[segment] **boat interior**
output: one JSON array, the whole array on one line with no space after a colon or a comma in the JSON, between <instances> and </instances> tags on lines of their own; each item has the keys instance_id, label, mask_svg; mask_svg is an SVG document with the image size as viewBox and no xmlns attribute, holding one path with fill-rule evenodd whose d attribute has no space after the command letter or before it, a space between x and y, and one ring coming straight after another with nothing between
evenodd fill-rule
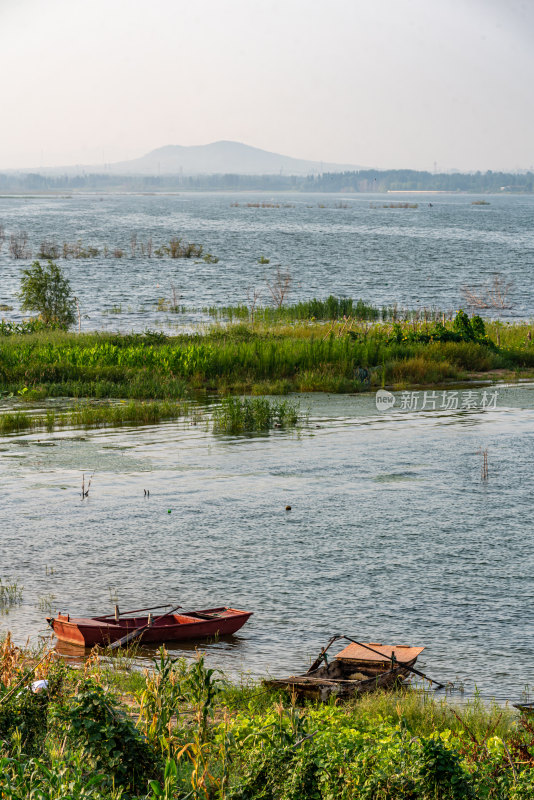
<instances>
[{"instance_id":1,"label":"boat interior","mask_svg":"<svg viewBox=\"0 0 534 800\"><path fill-rule=\"evenodd\" d=\"M189 624L206 620L212 620L217 619L223 616L231 616L234 610L223 607L211 609L161 615L153 615L153 625L156 627L172 625ZM103 622L109 625L118 625L132 627L139 627L148 623L148 616L130 616L126 613L116 619L114 615L105 615L93 618L99 622Z\"/></svg>"}]
</instances>

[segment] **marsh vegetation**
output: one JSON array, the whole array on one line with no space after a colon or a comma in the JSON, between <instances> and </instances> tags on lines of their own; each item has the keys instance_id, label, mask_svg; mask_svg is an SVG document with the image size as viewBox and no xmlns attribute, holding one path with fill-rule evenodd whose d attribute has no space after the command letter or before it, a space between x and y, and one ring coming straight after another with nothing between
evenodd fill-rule
<instances>
[{"instance_id":1,"label":"marsh vegetation","mask_svg":"<svg viewBox=\"0 0 534 800\"><path fill-rule=\"evenodd\" d=\"M12 580L4 580L4 582L0 576L0 612L5 612L11 607L21 603L23 594L23 587L19 586L17 582Z\"/></svg>"},{"instance_id":2,"label":"marsh vegetation","mask_svg":"<svg viewBox=\"0 0 534 800\"><path fill-rule=\"evenodd\" d=\"M0 250L7 237L9 255L16 260L28 260L35 256L39 259L54 260L62 259L89 260L99 258L131 259L152 257L178 259L201 259L209 263L217 263L219 259L210 253L205 251L203 245L187 242L182 236L172 235L168 240L155 245L151 234L143 238L136 230L131 233L127 244L93 243L85 244L80 237L74 241L61 241L53 236L46 236L39 241L33 243L27 230L12 231L8 236L3 225L0 228Z\"/></svg>"},{"instance_id":3,"label":"marsh vegetation","mask_svg":"<svg viewBox=\"0 0 534 800\"><path fill-rule=\"evenodd\" d=\"M213 326L200 333L171 336L156 332L141 334L78 334L42 329L25 334L17 327L0 338L1 377L4 394L17 395L25 390L29 398L60 397L85 397L148 400L175 400L200 393L241 394L283 394L292 391L352 392L379 385L402 386L439 383L503 371L527 374L534 368L534 348L531 324L487 322L460 312L451 320L414 317L395 322L374 322L351 316L338 321L264 322L256 318L254 324L242 322ZM370 374L370 382L361 383L362 369Z\"/></svg>"},{"instance_id":4,"label":"marsh vegetation","mask_svg":"<svg viewBox=\"0 0 534 800\"><path fill-rule=\"evenodd\" d=\"M371 800L450 800L478 799L525 800L533 795L534 729L527 718L520 718L510 710L474 700L458 709L419 690L369 695L345 705L295 705L291 698L246 681L239 686L229 683L224 675L208 667L201 653L193 660L171 659L163 647L143 674L131 670L132 660L127 653L114 661L95 652L81 669L72 669L52 653L24 651L14 645L9 634L0 643L0 785L3 798L60 797L68 785L71 800L215 798L226 800L329 798L361 798ZM35 695L28 687L34 679L47 680L47 688Z\"/></svg>"}]
</instances>

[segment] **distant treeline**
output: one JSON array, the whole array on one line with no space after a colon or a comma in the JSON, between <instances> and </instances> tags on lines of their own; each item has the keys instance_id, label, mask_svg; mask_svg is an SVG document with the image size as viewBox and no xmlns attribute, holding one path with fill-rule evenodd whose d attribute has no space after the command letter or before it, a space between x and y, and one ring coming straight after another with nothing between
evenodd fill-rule
<instances>
[{"instance_id":1,"label":"distant treeline","mask_svg":"<svg viewBox=\"0 0 534 800\"><path fill-rule=\"evenodd\" d=\"M281 191L377 193L391 191L438 191L484 193L497 193L501 192L534 193L534 173L477 172L473 173L434 173L412 170L360 170L309 176L220 174L195 176L173 175L149 176L123 176L108 174L90 174L54 176L35 173L0 173L0 191L34 192L49 191L123 191L140 192L183 191Z\"/></svg>"}]
</instances>

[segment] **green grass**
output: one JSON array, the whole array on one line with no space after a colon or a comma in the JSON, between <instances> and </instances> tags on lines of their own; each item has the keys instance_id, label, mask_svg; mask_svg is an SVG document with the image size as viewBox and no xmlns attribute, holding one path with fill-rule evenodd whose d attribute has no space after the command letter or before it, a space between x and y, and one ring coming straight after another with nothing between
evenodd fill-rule
<instances>
[{"instance_id":1,"label":"green grass","mask_svg":"<svg viewBox=\"0 0 534 800\"><path fill-rule=\"evenodd\" d=\"M338 322L292 322L216 325L202 332L171 337L154 332L144 335L78 334L48 331L0 337L0 389L7 394L28 393L28 398L61 396L173 401L200 393L241 394L286 394L291 391L353 392L385 385L401 387L464 380L472 373L483 374L499 370L527 374L534 369L533 325L488 323L484 335L469 335L453 320L412 319L401 322L368 322L351 318ZM23 426L25 421L17 417L10 424Z\"/></svg>"},{"instance_id":2,"label":"green grass","mask_svg":"<svg viewBox=\"0 0 534 800\"><path fill-rule=\"evenodd\" d=\"M34 414L17 411L0 414L0 433L8 433L45 428L49 431L69 427L93 428L105 426L120 426L126 424L155 424L164 419L176 418L189 413L190 408L189 404L177 403L168 401L139 403L132 401L125 403L99 405L85 404L79 404L69 411L57 412L51 409L43 414Z\"/></svg>"},{"instance_id":3,"label":"green grass","mask_svg":"<svg viewBox=\"0 0 534 800\"><path fill-rule=\"evenodd\" d=\"M337 320L346 317L353 317L359 320L379 320L383 314L388 315L389 309L379 309L360 300L356 301L350 298L338 298L331 295L324 300L314 299L293 304L282 305L278 308L267 306L262 306L255 309L254 315L256 320L268 323L295 320ZM249 308L245 305L221 307L210 307L203 310L218 319L241 320L247 320L250 315Z\"/></svg>"},{"instance_id":4,"label":"green grass","mask_svg":"<svg viewBox=\"0 0 534 800\"><path fill-rule=\"evenodd\" d=\"M19 586L16 581L7 582L3 582L0 577L0 611L4 611L9 608L22 602L23 591L23 587Z\"/></svg>"},{"instance_id":5,"label":"green grass","mask_svg":"<svg viewBox=\"0 0 534 800\"><path fill-rule=\"evenodd\" d=\"M269 691L249 680L237 686L206 665L201 654L192 661L170 659L163 649L156 654L151 669L141 672L133 667L139 652L135 647L116 658L93 655L82 669L74 669L52 655L38 666L37 676L49 680L49 692L36 696L16 685L25 674L28 683L43 653L15 648L9 636L0 641L0 794L8 800L26 797L107 800L211 798L221 800L443 800L532 800L534 787L534 727L512 709L482 702L478 697L458 707L430 692L411 690L367 695L343 705L312 703L296 707L284 693Z\"/></svg>"},{"instance_id":6,"label":"green grass","mask_svg":"<svg viewBox=\"0 0 534 800\"><path fill-rule=\"evenodd\" d=\"M124 402L96 404L87 402L77 403L72 409L65 411L50 409L44 413L34 414L20 411L0 413L0 435L40 429L52 430L65 428L80 428L89 429L107 426L118 427L124 425L153 425L165 420L194 414L197 419L204 416L197 406L190 403L168 401ZM273 428L295 427L303 418L299 411L298 405L289 401L273 401L260 397L240 399L229 397L223 399L221 405L215 408L213 415L213 430L218 433L230 433L234 434L266 431Z\"/></svg>"},{"instance_id":7,"label":"green grass","mask_svg":"<svg viewBox=\"0 0 534 800\"><path fill-rule=\"evenodd\" d=\"M301 418L298 405L289 401L270 401L265 398L240 399L240 398L229 397L223 399L220 407L214 411L213 420L214 432L231 434L264 431L274 428L282 428L295 427L299 422Z\"/></svg>"}]
</instances>

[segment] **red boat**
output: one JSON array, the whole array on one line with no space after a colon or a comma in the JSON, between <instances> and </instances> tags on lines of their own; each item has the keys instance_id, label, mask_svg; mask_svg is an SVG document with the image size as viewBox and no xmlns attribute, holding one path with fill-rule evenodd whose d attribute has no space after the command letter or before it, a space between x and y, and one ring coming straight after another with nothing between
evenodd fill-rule
<instances>
[{"instance_id":1,"label":"red boat","mask_svg":"<svg viewBox=\"0 0 534 800\"><path fill-rule=\"evenodd\" d=\"M112 615L89 618L79 618L59 613L53 618L47 618L48 623L59 640L86 647L110 645L124 639L128 641L135 639L144 643L159 643L210 638L219 635L233 634L244 625L253 613L226 607L219 607L196 611L189 611L181 613L167 613L155 618L151 616L135 617L120 616L117 608L114 619Z\"/></svg>"}]
</instances>

